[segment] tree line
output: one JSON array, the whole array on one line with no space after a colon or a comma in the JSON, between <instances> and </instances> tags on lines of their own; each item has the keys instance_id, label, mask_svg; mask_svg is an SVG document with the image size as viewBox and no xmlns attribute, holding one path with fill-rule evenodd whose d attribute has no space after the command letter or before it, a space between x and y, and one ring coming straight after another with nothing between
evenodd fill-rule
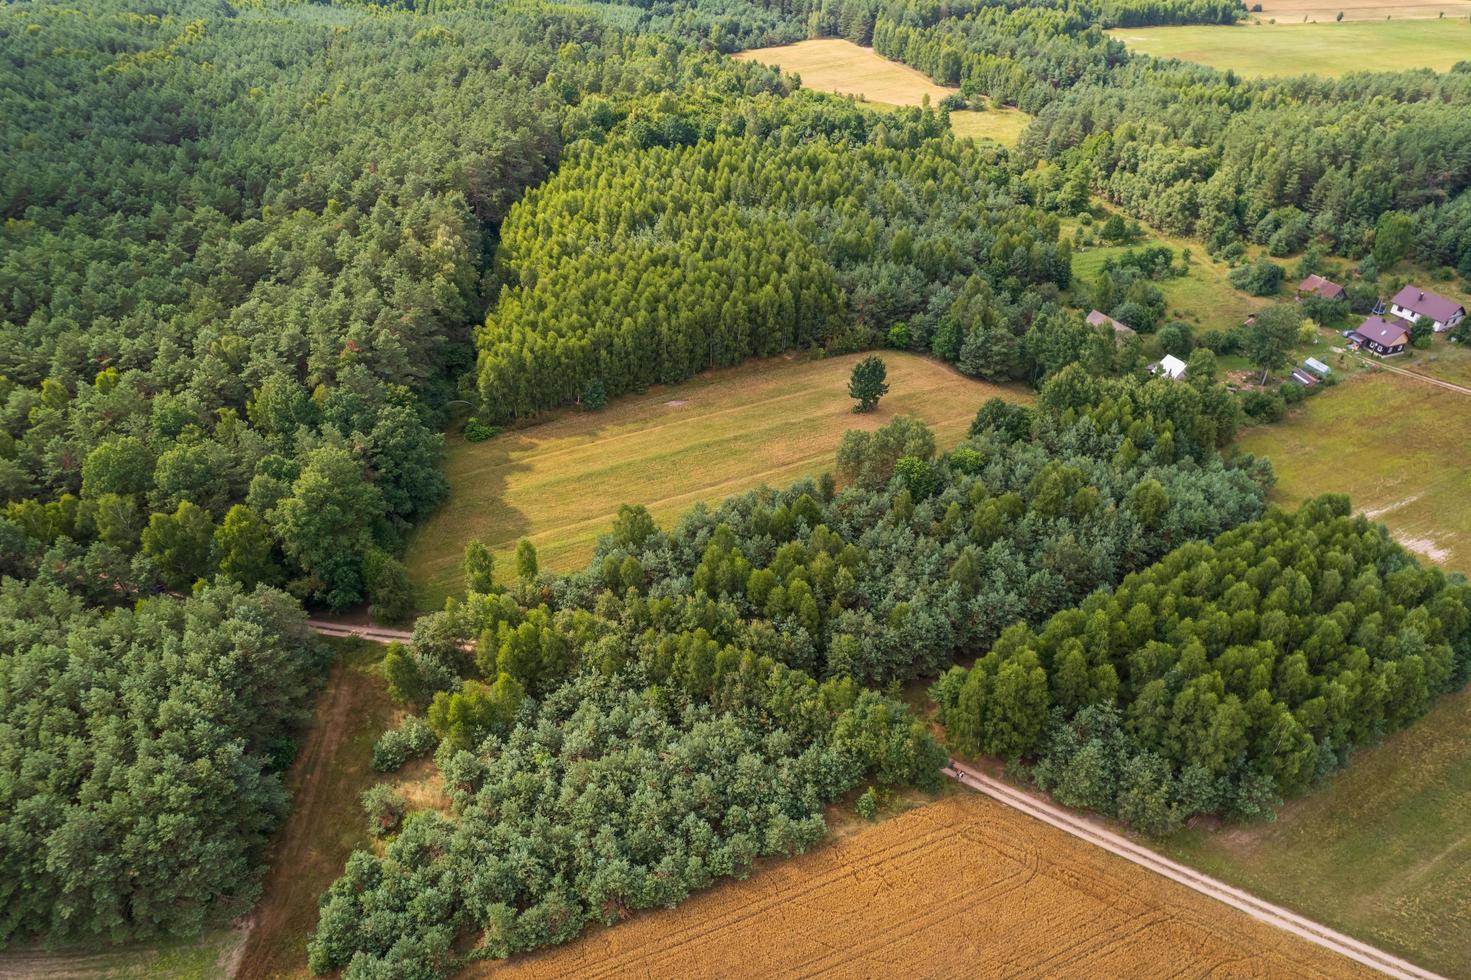
<instances>
[{"instance_id":1,"label":"tree line","mask_svg":"<svg viewBox=\"0 0 1471 980\"><path fill-rule=\"evenodd\" d=\"M1277 800L1303 792L1347 763L1351 750L1420 719L1435 698L1471 679L1471 588L1463 578L1420 566L1383 528L1351 514L1346 497L1327 496L1308 501L1295 514L1274 510L1213 540L1183 545L1155 564L1035 628L1019 624L1007 630L971 670L952 669L932 689L950 740L962 750L1022 759L1037 782L1065 802L1115 814L1147 832L1165 833L1196 813L1266 815Z\"/></svg>"}]
</instances>

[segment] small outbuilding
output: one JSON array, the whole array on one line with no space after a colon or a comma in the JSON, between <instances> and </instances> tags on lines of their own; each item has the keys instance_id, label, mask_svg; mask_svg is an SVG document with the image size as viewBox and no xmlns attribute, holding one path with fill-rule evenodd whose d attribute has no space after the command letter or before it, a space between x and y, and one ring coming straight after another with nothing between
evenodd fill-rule
<instances>
[{"instance_id":1,"label":"small outbuilding","mask_svg":"<svg viewBox=\"0 0 1471 980\"><path fill-rule=\"evenodd\" d=\"M1173 355L1166 354L1160 361L1148 368L1152 374L1168 377L1174 381L1184 377L1188 367L1186 363Z\"/></svg>"},{"instance_id":2,"label":"small outbuilding","mask_svg":"<svg viewBox=\"0 0 1471 980\"><path fill-rule=\"evenodd\" d=\"M1387 320L1379 316L1370 316L1349 336L1349 340L1369 349L1380 356L1390 356L1402 352L1409 342L1409 332L1405 324L1397 320Z\"/></svg>"},{"instance_id":3,"label":"small outbuilding","mask_svg":"<svg viewBox=\"0 0 1471 980\"><path fill-rule=\"evenodd\" d=\"M1314 358L1310 357L1303 362L1303 366L1305 370L1319 378L1324 378L1332 373L1331 368L1324 363Z\"/></svg>"},{"instance_id":4,"label":"small outbuilding","mask_svg":"<svg viewBox=\"0 0 1471 980\"><path fill-rule=\"evenodd\" d=\"M1308 295L1315 295L1325 299L1334 300L1346 298L1346 291L1344 287L1316 274L1310 274L1298 285L1297 290L1299 296Z\"/></svg>"},{"instance_id":5,"label":"small outbuilding","mask_svg":"<svg viewBox=\"0 0 1471 980\"><path fill-rule=\"evenodd\" d=\"M1086 316L1086 322L1092 326L1107 326L1120 336L1129 336L1134 335L1136 331L1120 321L1110 317L1098 310L1094 309Z\"/></svg>"}]
</instances>

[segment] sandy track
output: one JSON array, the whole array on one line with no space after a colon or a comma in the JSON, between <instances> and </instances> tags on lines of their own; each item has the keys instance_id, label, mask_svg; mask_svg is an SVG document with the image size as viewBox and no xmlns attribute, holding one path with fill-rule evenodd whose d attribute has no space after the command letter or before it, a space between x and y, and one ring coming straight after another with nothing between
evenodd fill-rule
<instances>
[{"instance_id":1,"label":"sandy track","mask_svg":"<svg viewBox=\"0 0 1471 980\"><path fill-rule=\"evenodd\" d=\"M1252 895L1171 860L1106 829L952 759L950 767L942 770L947 776L998 801L1153 872L1239 910L1261 921L1401 980L1440 980L1438 975Z\"/></svg>"}]
</instances>

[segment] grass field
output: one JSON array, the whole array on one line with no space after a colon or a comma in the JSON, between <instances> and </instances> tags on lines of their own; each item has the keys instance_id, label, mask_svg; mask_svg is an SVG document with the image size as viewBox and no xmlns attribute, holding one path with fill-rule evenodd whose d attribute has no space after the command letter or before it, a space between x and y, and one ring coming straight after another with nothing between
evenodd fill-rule
<instances>
[{"instance_id":1,"label":"grass field","mask_svg":"<svg viewBox=\"0 0 1471 980\"><path fill-rule=\"evenodd\" d=\"M1402 544L1449 569L1471 572L1471 454L1466 447L1466 419L1471 417L1471 397L1382 371L1350 379L1293 409L1283 422L1248 429L1236 443L1242 450L1270 456L1279 480L1272 498L1286 507L1323 492L1347 492L1355 508L1386 524Z\"/></svg>"},{"instance_id":2,"label":"grass field","mask_svg":"<svg viewBox=\"0 0 1471 980\"><path fill-rule=\"evenodd\" d=\"M409 543L407 563L425 609L440 606L445 596L462 588L461 559L465 543L478 536L496 553L499 569L508 572L517 539L527 536L537 547L542 568L565 571L582 567L623 503L644 504L660 522L668 522L698 501L712 502L761 484L779 486L830 470L843 433L852 428L873 429L899 414L916 414L932 426L942 447L960 440L981 403L996 394L1021 400L1026 395L968 379L944 364L920 356L884 351L890 391L874 414L852 415L846 382L859 354L816 360L780 358L704 375L688 382L621 399L596 414L572 413L474 445L452 436L445 471L453 489L449 502L419 528Z\"/></svg>"},{"instance_id":3,"label":"grass field","mask_svg":"<svg viewBox=\"0 0 1471 980\"><path fill-rule=\"evenodd\" d=\"M1174 857L1263 897L1287 906L1450 977L1471 977L1471 790L1471 689L1443 699L1425 718L1377 746L1356 753L1349 766L1325 787L1282 808L1276 821L1208 832L1194 830L1183 833L1168 848Z\"/></svg>"},{"instance_id":4,"label":"grass field","mask_svg":"<svg viewBox=\"0 0 1471 980\"><path fill-rule=\"evenodd\" d=\"M241 936L237 930L213 930L199 940L130 946L98 952L65 952L24 949L0 953L0 976L12 980L183 980L203 980L226 975L240 947Z\"/></svg>"},{"instance_id":5,"label":"grass field","mask_svg":"<svg viewBox=\"0 0 1471 980\"><path fill-rule=\"evenodd\" d=\"M1471 54L1471 24L1463 16L1441 20L1385 20L1352 22L1253 24L1230 26L1178 26L1119 29L1108 32L1134 51L1230 69L1245 77L1309 74L1336 76L1354 71L1429 68L1442 72Z\"/></svg>"},{"instance_id":6,"label":"grass field","mask_svg":"<svg viewBox=\"0 0 1471 980\"><path fill-rule=\"evenodd\" d=\"M921 72L883 57L872 50L846 40L829 38L804 41L789 45L748 50L735 54L737 59L773 65L785 72L798 74L805 88L861 97L877 106L920 106L926 96L934 106L948 95L958 93L959 89L936 84ZM1014 145L1031 117L1020 110L992 105L984 111L962 110L951 114L951 125L956 135L991 139L1006 146Z\"/></svg>"},{"instance_id":7,"label":"grass field","mask_svg":"<svg viewBox=\"0 0 1471 980\"><path fill-rule=\"evenodd\" d=\"M481 964L469 975L513 978L716 977L739 976L931 977L1030 976L1069 977L1164 976L1348 977L1369 975L1358 966L978 795L958 793L838 840L804 856L767 865L745 882L728 882L673 909L640 914L612 928L597 930L566 946L503 964Z\"/></svg>"}]
</instances>

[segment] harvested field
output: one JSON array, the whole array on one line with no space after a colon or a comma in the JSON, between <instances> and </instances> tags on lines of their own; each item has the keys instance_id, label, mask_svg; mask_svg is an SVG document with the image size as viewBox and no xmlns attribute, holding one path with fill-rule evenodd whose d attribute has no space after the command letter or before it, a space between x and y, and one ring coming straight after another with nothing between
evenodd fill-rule
<instances>
[{"instance_id":1,"label":"harvested field","mask_svg":"<svg viewBox=\"0 0 1471 980\"><path fill-rule=\"evenodd\" d=\"M1300 22L1305 16L1311 21L1332 22L1341 11L1345 21L1399 19L1433 19L1441 16L1465 18L1471 11L1471 0L1367 0L1267 0L1263 0L1261 11L1253 16L1263 20L1276 19L1279 23Z\"/></svg>"},{"instance_id":2,"label":"harvested field","mask_svg":"<svg viewBox=\"0 0 1471 980\"><path fill-rule=\"evenodd\" d=\"M776 66L785 72L798 74L805 88L862 98L880 108L887 106L920 106L927 95L934 106L947 96L959 92L958 88L939 85L917 70L885 58L872 50L842 39L827 38L799 42L794 44L743 51L733 55L738 59ZM991 105L984 111L960 110L951 114L951 125L956 135L990 139L1007 146L1013 146L1032 117L1017 109Z\"/></svg>"},{"instance_id":3,"label":"harvested field","mask_svg":"<svg viewBox=\"0 0 1471 980\"><path fill-rule=\"evenodd\" d=\"M475 444L452 437L445 469L452 487L451 499L413 534L406 561L425 608L436 608L462 585L462 549L477 536L494 551L500 573L513 574L512 555L518 538L527 537L537 546L542 569L577 570L590 558L598 537L607 532L621 503L644 504L659 522L669 522L698 501L713 502L762 484L778 487L831 469L843 434L850 429L875 429L900 413L920 416L934 429L940 448L949 449L963 437L979 405L996 394L1021 401L1029 395L969 379L941 362L911 354L884 350L890 391L873 414L853 415L846 385L857 354L818 360L779 358L706 374L687 382L623 398L595 413L570 413Z\"/></svg>"},{"instance_id":4,"label":"harvested field","mask_svg":"<svg viewBox=\"0 0 1471 980\"><path fill-rule=\"evenodd\" d=\"M690 899L675 910L646 913L557 949L504 964L481 964L470 975L521 978L575 977L882 976L1230 976L1366 977L1369 971L980 796L959 793L852 835L802 857L767 866L746 882L731 883Z\"/></svg>"},{"instance_id":5,"label":"harvested field","mask_svg":"<svg viewBox=\"0 0 1471 980\"><path fill-rule=\"evenodd\" d=\"M1457 17L1428 20L1368 20L1349 22L1302 23L1300 14L1290 23L1254 23L1234 26L1202 25L1118 29L1107 32L1134 52L1201 63L1221 69L1232 69L1245 78L1313 74L1332 77L1359 71L1397 71L1416 67L1446 71L1471 52L1471 23L1466 19L1470 6Z\"/></svg>"}]
</instances>

